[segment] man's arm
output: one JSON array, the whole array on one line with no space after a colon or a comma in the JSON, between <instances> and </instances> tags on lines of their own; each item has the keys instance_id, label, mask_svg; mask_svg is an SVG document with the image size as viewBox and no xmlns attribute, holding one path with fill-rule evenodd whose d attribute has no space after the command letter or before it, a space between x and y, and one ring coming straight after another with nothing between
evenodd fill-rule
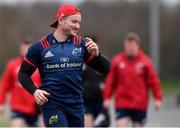
<instances>
[{"instance_id":1,"label":"man's arm","mask_svg":"<svg viewBox=\"0 0 180 128\"><path fill-rule=\"evenodd\" d=\"M0 104L4 104L6 100L6 96L7 94L12 88L14 84L13 80L12 67L13 69L12 64L13 63L9 62L6 67L5 69L2 77L2 81L0 91Z\"/></svg>"},{"instance_id":2,"label":"man's arm","mask_svg":"<svg viewBox=\"0 0 180 128\"><path fill-rule=\"evenodd\" d=\"M147 79L148 84L152 90L155 100L155 109L157 110L161 107L162 101L162 95L163 97L160 81L160 79L159 79L157 74L153 66L153 64L150 59L149 61L147 73L148 78Z\"/></svg>"},{"instance_id":3,"label":"man's arm","mask_svg":"<svg viewBox=\"0 0 180 128\"><path fill-rule=\"evenodd\" d=\"M107 75L110 69L110 64L109 60L100 54L99 49L96 43L91 40L93 39L89 39L91 38L86 37L85 47L86 55L85 60L88 65L97 71L105 76Z\"/></svg>"},{"instance_id":4,"label":"man's arm","mask_svg":"<svg viewBox=\"0 0 180 128\"><path fill-rule=\"evenodd\" d=\"M107 76L105 83L105 87L103 91L103 98L104 100L103 105L105 108L109 108L110 104L110 100L113 94L113 92L115 89L118 83L117 82L118 78L117 67L118 60L117 62L116 59L112 59L110 70L110 71Z\"/></svg>"},{"instance_id":5,"label":"man's arm","mask_svg":"<svg viewBox=\"0 0 180 128\"><path fill-rule=\"evenodd\" d=\"M24 60L21 66L19 71L18 76L19 81L24 88L30 93L33 95L35 91L37 88L34 84L31 78L32 75L35 71L36 69L37 68L29 64L25 61Z\"/></svg>"},{"instance_id":6,"label":"man's arm","mask_svg":"<svg viewBox=\"0 0 180 128\"><path fill-rule=\"evenodd\" d=\"M31 78L32 74L35 72L36 68L25 61L24 61L21 66L20 70L18 74L18 77L19 81L26 90L33 95L34 95L35 99L37 103L37 104L42 105L46 102L49 100L45 97L49 95L50 95L50 94L43 90L38 89L34 84Z\"/></svg>"},{"instance_id":7,"label":"man's arm","mask_svg":"<svg viewBox=\"0 0 180 128\"><path fill-rule=\"evenodd\" d=\"M102 74L106 77L106 76L108 73L110 69L110 64L109 60L105 57L103 55L99 54L97 57L93 57L93 58L88 64L88 65L97 71Z\"/></svg>"},{"instance_id":8,"label":"man's arm","mask_svg":"<svg viewBox=\"0 0 180 128\"><path fill-rule=\"evenodd\" d=\"M8 92L10 92L14 85L13 78L13 72L12 74L13 69L11 61L9 62L8 63L6 67L2 77L2 81L0 91L0 113L4 112L5 108L6 97Z\"/></svg>"}]
</instances>

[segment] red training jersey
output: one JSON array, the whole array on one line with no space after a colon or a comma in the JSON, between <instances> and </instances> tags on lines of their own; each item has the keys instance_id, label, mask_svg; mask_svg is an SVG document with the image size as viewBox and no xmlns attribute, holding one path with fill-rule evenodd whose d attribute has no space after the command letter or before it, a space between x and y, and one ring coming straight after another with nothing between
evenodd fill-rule
<instances>
[{"instance_id":1,"label":"red training jersey","mask_svg":"<svg viewBox=\"0 0 180 128\"><path fill-rule=\"evenodd\" d=\"M134 109L137 110L147 110L148 105L149 89L150 88L152 89L153 95L157 100L162 100L162 92L160 84L160 81L155 71L152 63L150 58L143 53L142 50L139 50L138 56L134 58L130 58L127 54L128 53L124 52L120 53L113 58L111 64L111 68L106 80L106 85L104 91L104 100L110 99L114 92L115 94L115 104L116 108Z\"/></svg>"},{"instance_id":2,"label":"red training jersey","mask_svg":"<svg viewBox=\"0 0 180 128\"><path fill-rule=\"evenodd\" d=\"M25 90L19 82L18 79L18 72L23 61L23 58L19 58L16 58L9 61L4 72L1 83L0 96L0 104L3 105L5 104L6 100L7 94L10 93L10 104L11 110L16 110L22 112L26 114L34 115L37 114L37 109L35 100L33 95L32 95ZM40 76L38 71L34 71L36 72L32 75L32 78L36 86L39 87L41 83Z\"/></svg>"}]
</instances>

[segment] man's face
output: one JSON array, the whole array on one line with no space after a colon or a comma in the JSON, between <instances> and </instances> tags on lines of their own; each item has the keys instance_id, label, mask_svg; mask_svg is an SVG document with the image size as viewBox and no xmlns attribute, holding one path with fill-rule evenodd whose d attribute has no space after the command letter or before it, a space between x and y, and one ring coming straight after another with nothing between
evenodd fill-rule
<instances>
[{"instance_id":1,"label":"man's face","mask_svg":"<svg viewBox=\"0 0 180 128\"><path fill-rule=\"evenodd\" d=\"M70 35L76 36L79 29L80 29L81 15L82 14L76 14L74 15L68 16L59 21L59 25L60 24L63 31L65 35L71 36Z\"/></svg>"},{"instance_id":2,"label":"man's face","mask_svg":"<svg viewBox=\"0 0 180 128\"><path fill-rule=\"evenodd\" d=\"M137 56L139 48L139 47L138 43L134 40L125 40L124 44L124 48L126 52L129 56L133 56L133 57Z\"/></svg>"},{"instance_id":3,"label":"man's face","mask_svg":"<svg viewBox=\"0 0 180 128\"><path fill-rule=\"evenodd\" d=\"M20 47L20 56L23 57L24 57L27 52L28 48L29 48L30 44L21 44Z\"/></svg>"}]
</instances>

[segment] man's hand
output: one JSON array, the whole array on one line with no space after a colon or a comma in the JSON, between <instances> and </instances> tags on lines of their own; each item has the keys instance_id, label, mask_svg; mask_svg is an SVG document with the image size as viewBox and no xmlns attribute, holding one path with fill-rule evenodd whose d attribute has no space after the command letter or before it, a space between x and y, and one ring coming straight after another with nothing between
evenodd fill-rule
<instances>
[{"instance_id":1,"label":"man's hand","mask_svg":"<svg viewBox=\"0 0 180 128\"><path fill-rule=\"evenodd\" d=\"M96 56L100 55L99 54L99 49L96 43L91 40L93 39L86 37L86 41L87 41L85 45L86 46L89 53L91 53L91 55Z\"/></svg>"},{"instance_id":2,"label":"man's hand","mask_svg":"<svg viewBox=\"0 0 180 128\"><path fill-rule=\"evenodd\" d=\"M105 109L109 109L110 105L110 100L106 100L103 102L103 106Z\"/></svg>"},{"instance_id":3,"label":"man's hand","mask_svg":"<svg viewBox=\"0 0 180 128\"><path fill-rule=\"evenodd\" d=\"M158 100L155 100L155 110L157 111L161 108L162 104L162 101Z\"/></svg>"},{"instance_id":4,"label":"man's hand","mask_svg":"<svg viewBox=\"0 0 180 128\"><path fill-rule=\"evenodd\" d=\"M5 105L0 105L0 114L4 113L5 111Z\"/></svg>"},{"instance_id":5,"label":"man's hand","mask_svg":"<svg viewBox=\"0 0 180 128\"><path fill-rule=\"evenodd\" d=\"M45 97L48 96L51 94L43 90L37 89L36 90L34 93L35 100L38 105L42 105L48 101L49 100Z\"/></svg>"}]
</instances>

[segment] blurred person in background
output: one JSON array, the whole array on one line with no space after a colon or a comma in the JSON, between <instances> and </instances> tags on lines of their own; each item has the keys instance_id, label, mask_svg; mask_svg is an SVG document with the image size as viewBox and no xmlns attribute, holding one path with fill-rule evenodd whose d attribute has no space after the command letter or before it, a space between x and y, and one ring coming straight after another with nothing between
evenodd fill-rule
<instances>
[{"instance_id":1,"label":"blurred person in background","mask_svg":"<svg viewBox=\"0 0 180 128\"><path fill-rule=\"evenodd\" d=\"M32 127L37 126L38 116L38 108L35 101L34 97L27 92L18 81L18 72L23 61L23 58L26 53L28 48L31 44L31 41L29 40L25 40L20 44L19 51L20 56L10 60L9 61L7 64L7 65L3 74L0 91L0 113L3 114L5 110L6 101L8 101L8 94L10 94L10 99L11 119L11 124L10 122L11 127L31 126ZM41 85L40 76L37 70L33 75L32 78L35 83L36 87L37 86Z\"/></svg>"},{"instance_id":2,"label":"blurred person in background","mask_svg":"<svg viewBox=\"0 0 180 128\"><path fill-rule=\"evenodd\" d=\"M147 118L147 114L149 94L149 89L151 89L153 93L153 95L155 99L155 110L157 110L161 107L162 101L162 92L159 79L156 72L155 71L152 63L150 58L145 54L143 52L141 48L140 47L140 42L141 44L140 37L135 33L129 33L125 36L124 41L124 52L122 52L116 55L112 60L111 65L110 72L107 77L106 84L104 91L104 104L103 102L104 107L109 108L110 102L110 100L113 94L115 94L116 121L116 126L120 127L124 127L128 126L128 123L130 119L132 122L133 127L140 127L144 126L145 123Z\"/></svg>"},{"instance_id":3,"label":"blurred person in background","mask_svg":"<svg viewBox=\"0 0 180 128\"><path fill-rule=\"evenodd\" d=\"M99 126L98 124L94 124L94 122L97 116L101 113L103 109L103 105L102 90L104 87L104 80L106 76L104 76L100 74L95 71L90 67L88 65L84 64L83 66L82 79L84 90L84 97L85 115L85 127L90 127L98 125ZM90 35L92 36L85 36L90 38L97 44L98 42L97 37ZM105 123L100 125L103 126L103 127L108 126L108 119Z\"/></svg>"},{"instance_id":4,"label":"blurred person in background","mask_svg":"<svg viewBox=\"0 0 180 128\"><path fill-rule=\"evenodd\" d=\"M109 71L109 62L99 51L99 49L95 43L89 38L83 38L77 35L79 28L80 30L81 16L81 10L74 5L70 4L64 4L59 7L57 12L55 21L50 25L55 31L37 41L30 47L22 64L19 73L19 80L25 89L35 97L37 104L41 105L41 109L43 114L43 119L45 127L84 127L84 111L83 96L82 73L82 67L84 62L85 62L94 69L99 72L106 75ZM38 68L42 79L42 84L38 89L34 84L31 78L32 73Z\"/></svg>"}]
</instances>

